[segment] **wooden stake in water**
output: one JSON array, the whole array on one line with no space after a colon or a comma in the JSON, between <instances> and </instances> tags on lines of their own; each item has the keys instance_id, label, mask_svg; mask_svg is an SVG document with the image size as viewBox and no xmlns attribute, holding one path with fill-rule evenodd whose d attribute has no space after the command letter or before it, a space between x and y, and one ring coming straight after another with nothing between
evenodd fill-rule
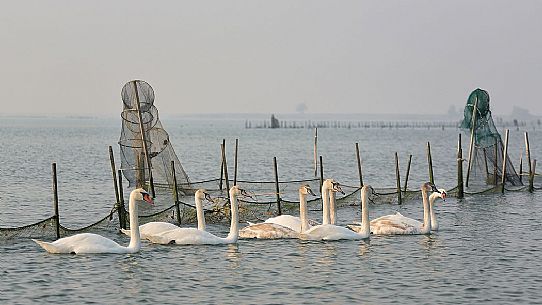
<instances>
[{"instance_id":1,"label":"wooden stake in water","mask_svg":"<svg viewBox=\"0 0 542 305\"><path fill-rule=\"evenodd\" d=\"M173 197L175 206L177 223L181 226L181 216L179 203L178 188L177 179L176 177L175 164L173 159L171 162L172 173L173 183Z\"/></svg>"},{"instance_id":2,"label":"wooden stake in water","mask_svg":"<svg viewBox=\"0 0 542 305\"><path fill-rule=\"evenodd\" d=\"M494 153L495 157L494 164L493 173L494 179L493 183L496 187L498 184L498 165L499 151L498 147L499 142L498 137L495 137L494 146Z\"/></svg>"},{"instance_id":3,"label":"wooden stake in water","mask_svg":"<svg viewBox=\"0 0 542 305\"><path fill-rule=\"evenodd\" d=\"M225 142L222 145L222 156L223 162L224 178L227 190L229 192L230 189L229 182L227 167Z\"/></svg>"},{"instance_id":4,"label":"wooden stake in water","mask_svg":"<svg viewBox=\"0 0 542 305\"><path fill-rule=\"evenodd\" d=\"M457 198L459 199L464 198L464 193L463 174L463 170L462 166L463 162L462 147L461 138L461 134L459 134L458 142L457 161L457 171L458 191Z\"/></svg>"},{"instance_id":5,"label":"wooden stake in water","mask_svg":"<svg viewBox=\"0 0 542 305\"><path fill-rule=\"evenodd\" d=\"M506 175L506 170L507 158L507 154L509 135L509 129L506 129L505 136L504 150L503 154L503 158L502 162L503 162L501 182L502 186L501 187L501 191L503 194L505 189Z\"/></svg>"},{"instance_id":6,"label":"wooden stake in water","mask_svg":"<svg viewBox=\"0 0 542 305\"><path fill-rule=\"evenodd\" d=\"M120 204L119 199L119 193L118 189L116 173L116 169L113 151L112 146L109 146L109 151L110 163L112 172L113 182L114 182L115 196L117 205L119 205Z\"/></svg>"},{"instance_id":7,"label":"wooden stake in water","mask_svg":"<svg viewBox=\"0 0 542 305\"><path fill-rule=\"evenodd\" d=\"M487 156L486 148L484 146L483 151L484 160L486 176L486 180L488 183L492 180L490 180L490 176L488 167ZM496 177L495 178L496 180Z\"/></svg>"},{"instance_id":8,"label":"wooden stake in water","mask_svg":"<svg viewBox=\"0 0 542 305\"><path fill-rule=\"evenodd\" d=\"M429 181L434 184L434 178L432 161L431 150L430 146L430 142L427 142L427 155L428 165L429 177Z\"/></svg>"},{"instance_id":9,"label":"wooden stake in water","mask_svg":"<svg viewBox=\"0 0 542 305\"><path fill-rule=\"evenodd\" d=\"M318 128L315 128L314 143L314 176L317 177L317 167L318 169L317 160L317 144L318 132Z\"/></svg>"},{"instance_id":10,"label":"wooden stake in water","mask_svg":"<svg viewBox=\"0 0 542 305\"><path fill-rule=\"evenodd\" d=\"M134 80L133 82L136 101L136 109L138 114L139 124L141 136L143 152L144 152L146 162L149 169L149 177L150 189L152 197L155 198L154 181L153 183L152 166L151 159L149 155L146 138L146 132L144 128L140 105L139 95L137 87L137 81Z\"/></svg>"},{"instance_id":11,"label":"wooden stake in water","mask_svg":"<svg viewBox=\"0 0 542 305\"><path fill-rule=\"evenodd\" d=\"M362 168L361 163L361 159L359 149L359 144L357 143L355 143L356 149L356 154L358 170L360 185L360 189L362 188L364 184L363 183Z\"/></svg>"},{"instance_id":12,"label":"wooden stake in water","mask_svg":"<svg viewBox=\"0 0 542 305\"><path fill-rule=\"evenodd\" d=\"M469 153L468 166L467 171L466 182L465 184L467 188L468 186L470 175L470 173L472 169L472 162L474 143L474 137L476 121L477 107L478 98L477 96L474 104L473 107L472 119L471 128L471 134L470 139L469 150L468 155Z\"/></svg>"},{"instance_id":13,"label":"wooden stake in water","mask_svg":"<svg viewBox=\"0 0 542 305\"><path fill-rule=\"evenodd\" d=\"M531 168L532 169L530 174L529 177L529 189L528 187L529 192L533 192L534 190L534 181L536 165L536 160L537 159L533 160Z\"/></svg>"},{"instance_id":14,"label":"wooden stake in water","mask_svg":"<svg viewBox=\"0 0 542 305\"><path fill-rule=\"evenodd\" d=\"M324 194L322 192L323 179L324 173L323 164L323 160L322 156L319 156L320 166L320 184L319 188L321 195L321 207L323 211L323 202Z\"/></svg>"},{"instance_id":15,"label":"wooden stake in water","mask_svg":"<svg viewBox=\"0 0 542 305\"><path fill-rule=\"evenodd\" d=\"M525 137L526 155L526 162L528 163L529 169L529 177L531 176L532 170L532 165L531 160L530 149L528 133L529 132L525 132Z\"/></svg>"},{"instance_id":16,"label":"wooden stake in water","mask_svg":"<svg viewBox=\"0 0 542 305\"><path fill-rule=\"evenodd\" d=\"M58 240L60 237L60 229L59 216L58 199L57 180L57 176L56 163L52 163L52 169L53 179L52 183L53 191L53 195L54 215L56 232L56 236Z\"/></svg>"},{"instance_id":17,"label":"wooden stake in water","mask_svg":"<svg viewBox=\"0 0 542 305\"><path fill-rule=\"evenodd\" d=\"M397 190L398 198L398 204L401 205L402 203L402 199L400 183L400 178L399 165L399 161L397 152L395 152L395 157L396 175Z\"/></svg>"},{"instance_id":18,"label":"wooden stake in water","mask_svg":"<svg viewBox=\"0 0 542 305\"><path fill-rule=\"evenodd\" d=\"M278 172L277 161L276 157L273 157L274 171L275 182L276 198L278 213L278 215L282 215L281 200L279 192L280 192L279 181L278 176Z\"/></svg>"},{"instance_id":19,"label":"wooden stake in water","mask_svg":"<svg viewBox=\"0 0 542 305\"><path fill-rule=\"evenodd\" d=\"M410 153L409 158L408 162L404 186L404 192L408 191L407 190L407 188L409 176L411 165L412 156Z\"/></svg>"},{"instance_id":20,"label":"wooden stake in water","mask_svg":"<svg viewBox=\"0 0 542 305\"><path fill-rule=\"evenodd\" d=\"M523 167L522 156L520 156L519 169L519 177L520 183L522 183Z\"/></svg>"},{"instance_id":21,"label":"wooden stake in water","mask_svg":"<svg viewBox=\"0 0 542 305\"><path fill-rule=\"evenodd\" d=\"M117 178L118 176L118 180L119 200L119 205L118 209L119 213L119 217L120 227L124 229L128 228L127 227L126 222L126 212L124 202L123 192L122 177L122 173L120 169L119 168Z\"/></svg>"},{"instance_id":22,"label":"wooden stake in water","mask_svg":"<svg viewBox=\"0 0 542 305\"><path fill-rule=\"evenodd\" d=\"M234 180L233 182L235 187L237 184L237 179L238 161L238 139L236 139L235 142L235 146L234 163Z\"/></svg>"},{"instance_id":23,"label":"wooden stake in water","mask_svg":"<svg viewBox=\"0 0 542 305\"><path fill-rule=\"evenodd\" d=\"M223 139L221 146L221 163L220 174L219 189L222 190L223 188L223 183L224 169L224 165L225 151L224 153L225 145L225 139ZM230 189L226 190L229 191L229 190Z\"/></svg>"}]
</instances>

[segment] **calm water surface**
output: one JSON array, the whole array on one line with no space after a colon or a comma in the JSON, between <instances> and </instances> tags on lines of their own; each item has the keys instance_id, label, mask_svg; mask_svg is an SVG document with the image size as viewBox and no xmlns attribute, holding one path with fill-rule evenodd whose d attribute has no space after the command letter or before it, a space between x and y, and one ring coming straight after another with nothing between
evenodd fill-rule
<instances>
[{"instance_id":1,"label":"calm water surface","mask_svg":"<svg viewBox=\"0 0 542 305\"><path fill-rule=\"evenodd\" d=\"M292 240L261 241L243 240L236 245L222 246L161 246L144 243L141 252L132 255L50 255L28 239L0 240L0 304L51 303L180 303L275 304L279 303L430 304L540 304L542 300L542 238L540 233L542 205L542 194L524 192L473 196L459 201L453 198L437 205L441 230L429 236L374 237L367 241L315 242ZM62 223L76 227L91 223L109 211L114 201L107 149L118 141L120 125L116 119L77 120L71 119L4 119L0 120L0 133L3 139L0 182L4 187L0 202L0 227L16 226L37 221L51 215L50 163L58 161L60 202ZM312 168L312 132L308 130L244 130L244 121L226 120L169 119L163 122L186 170L193 180L212 178L219 174L219 142L226 137L231 148L236 136L240 141L240 180L272 180L272 157L277 156L282 180L311 177ZM431 140L437 185L447 188L455 185L455 150L457 130L330 129L320 131L320 152L324 157L326 175L346 183L355 183L357 176L353 142L360 142L367 182L375 186L394 186L393 152L398 151L404 168L408 154L413 154L412 185L417 185L426 180L425 144ZM422 208L419 202L409 202L399 208L396 204L371 206L370 218L399 211L421 220ZM510 148L513 160L518 160L522 144L522 132L512 131ZM359 207L345 207L339 211L339 221L344 224L359 218ZM530 133L533 156L541 151L542 140L539 131ZM225 236L229 228L223 225L210 225L208 230ZM104 232L119 243L128 244L128 237ZM311 217L319 219L319 215L312 211Z\"/></svg>"}]
</instances>

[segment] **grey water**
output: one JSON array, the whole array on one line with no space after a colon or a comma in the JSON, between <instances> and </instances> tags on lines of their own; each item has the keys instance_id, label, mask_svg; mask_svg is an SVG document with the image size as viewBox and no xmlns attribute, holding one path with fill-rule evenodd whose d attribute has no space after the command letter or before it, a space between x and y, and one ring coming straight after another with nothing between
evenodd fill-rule
<instances>
[{"instance_id":1,"label":"grey water","mask_svg":"<svg viewBox=\"0 0 542 305\"><path fill-rule=\"evenodd\" d=\"M542 204L541 193L510 192L503 194L472 195L460 200L452 198L437 204L441 230L428 236L373 237L367 241L318 242L294 240L255 241L241 239L238 244L225 246L161 246L144 243L140 253L128 255L49 255L29 239L0 240L0 304L53 303L136 303L303 304L307 303L402 304L540 304L542 300L542 244L540 235ZM80 227L98 220L110 211L115 201L107 148L112 144L118 162L118 141L120 134L120 118L1 118L0 123L1 146L0 163L0 227L14 227L36 222L52 215L51 162L57 162L58 170L61 222L68 227ZM306 129L244 129L244 120L234 117L176 117L161 120L186 171L194 182L217 177L220 172L220 143L223 138L227 139L228 159L232 160L235 137L239 139L239 180L273 180L272 158L277 156L281 181L313 177L313 131ZM319 129L318 150L324 159L325 175L346 184L355 185L358 178L354 143L359 142L363 161L364 182L377 187L395 187L394 152L398 152L403 176L409 154L413 155L409 184L413 190L428 179L425 151L428 140L431 145L437 187L450 188L456 185L456 152L458 129ZM399 211L405 215L420 219L423 209L418 201L410 201L400 206L393 204L371 205L370 219ZM509 152L516 167L524 148L522 130L511 130ZM359 219L359 207L346 206L339 210L339 223L346 224ZM542 132L529 129L532 153L535 158L542 150ZM208 231L223 235L229 230L225 224L211 224ZM103 232L121 244L128 244L128 238L122 235ZM463 149L467 151L468 137L464 134ZM321 219L314 210L310 218Z\"/></svg>"}]
</instances>

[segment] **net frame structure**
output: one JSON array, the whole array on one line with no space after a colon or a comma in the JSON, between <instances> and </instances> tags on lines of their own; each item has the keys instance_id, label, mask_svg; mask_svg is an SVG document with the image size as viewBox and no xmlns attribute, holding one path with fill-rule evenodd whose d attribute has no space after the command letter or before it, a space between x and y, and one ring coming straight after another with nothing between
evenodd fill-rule
<instances>
[{"instance_id":1,"label":"net frame structure","mask_svg":"<svg viewBox=\"0 0 542 305\"><path fill-rule=\"evenodd\" d=\"M504 155L504 145L500 134L496 128L491 114L490 105L490 97L487 91L477 87L469 96L464 109L464 118L460 125L460 128L470 133L473 138L473 143L471 155L469 162L470 175L467 175L468 183L479 184L498 185L502 179L503 162L506 162L505 181L513 186L524 186L509 157Z\"/></svg>"}]
</instances>

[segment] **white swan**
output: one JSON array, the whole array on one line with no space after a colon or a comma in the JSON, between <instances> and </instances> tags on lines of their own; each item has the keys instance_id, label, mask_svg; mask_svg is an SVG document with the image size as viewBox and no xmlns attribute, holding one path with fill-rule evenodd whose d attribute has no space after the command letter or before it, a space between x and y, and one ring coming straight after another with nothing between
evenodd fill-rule
<instances>
[{"instance_id":1,"label":"white swan","mask_svg":"<svg viewBox=\"0 0 542 305\"><path fill-rule=\"evenodd\" d=\"M142 239L148 239L148 236L157 234L177 228L179 227L174 224L167 222L150 222L139 226L140 235ZM197 218L198 226L198 230L205 230L205 220L202 201L205 199L209 201L212 201L209 194L203 189L198 189L195 193L194 197L195 201ZM129 236L131 235L130 230L125 229L121 229L121 232Z\"/></svg>"},{"instance_id":2,"label":"white swan","mask_svg":"<svg viewBox=\"0 0 542 305\"><path fill-rule=\"evenodd\" d=\"M89 253L134 253L140 250L141 244L138 223L138 208L136 200L143 200L152 204L153 201L149 194L141 187L132 191L130 195L129 204L130 224L133 224L136 229L131 232L129 247L122 247L114 241L97 234L87 233L78 234L71 236L59 239L53 242L46 242L32 239L49 253L70 253L74 254Z\"/></svg>"},{"instance_id":3,"label":"white swan","mask_svg":"<svg viewBox=\"0 0 542 305\"><path fill-rule=\"evenodd\" d=\"M242 189L237 186L233 186L229 191L231 206L231 220L230 231L227 237L225 238L218 237L208 232L199 230L192 228L177 228L154 235L147 237L152 243L165 244L195 245L212 244L229 244L237 242L239 233L238 226L238 205L237 196L240 195L248 196L245 190Z\"/></svg>"},{"instance_id":4,"label":"white swan","mask_svg":"<svg viewBox=\"0 0 542 305\"><path fill-rule=\"evenodd\" d=\"M300 215L299 217L288 215L282 215L270 218L264 221L267 223L273 223L287 227L299 233L303 232L315 225L319 224L315 221L308 219L307 202L306 196L309 195L316 196L308 184L304 184L299 188L300 210Z\"/></svg>"},{"instance_id":5,"label":"white swan","mask_svg":"<svg viewBox=\"0 0 542 305\"><path fill-rule=\"evenodd\" d=\"M309 223L307 217L307 208L306 195L309 194L315 195L312 191L309 185L303 185L299 188L300 206L300 217L297 217L289 215L282 215L268 219L263 223L257 223L255 224L249 223L249 225L240 230L239 235L242 238L274 239L285 238L299 238L299 233L309 229Z\"/></svg>"},{"instance_id":6,"label":"white swan","mask_svg":"<svg viewBox=\"0 0 542 305\"><path fill-rule=\"evenodd\" d=\"M432 183L428 182L421 186L424 211L423 219L424 219L423 223L419 221L406 217L399 213L392 215L388 215L380 217L371 221L371 232L376 235L395 235L418 234L429 234L431 230L431 216L430 205L428 201L428 197L427 192L432 191L438 194L440 191Z\"/></svg>"},{"instance_id":7,"label":"white swan","mask_svg":"<svg viewBox=\"0 0 542 305\"><path fill-rule=\"evenodd\" d=\"M347 228L331 224L324 224L315 226L301 234L301 238L315 240L333 240L348 239L355 240L368 238L370 234L368 207L367 201L371 186L366 185L362 189L361 193L362 201L362 229L359 234ZM333 190L333 184L329 183L324 185L323 183L322 192L323 199L327 197L329 192ZM323 211L329 210L329 200L324 200Z\"/></svg>"}]
</instances>

